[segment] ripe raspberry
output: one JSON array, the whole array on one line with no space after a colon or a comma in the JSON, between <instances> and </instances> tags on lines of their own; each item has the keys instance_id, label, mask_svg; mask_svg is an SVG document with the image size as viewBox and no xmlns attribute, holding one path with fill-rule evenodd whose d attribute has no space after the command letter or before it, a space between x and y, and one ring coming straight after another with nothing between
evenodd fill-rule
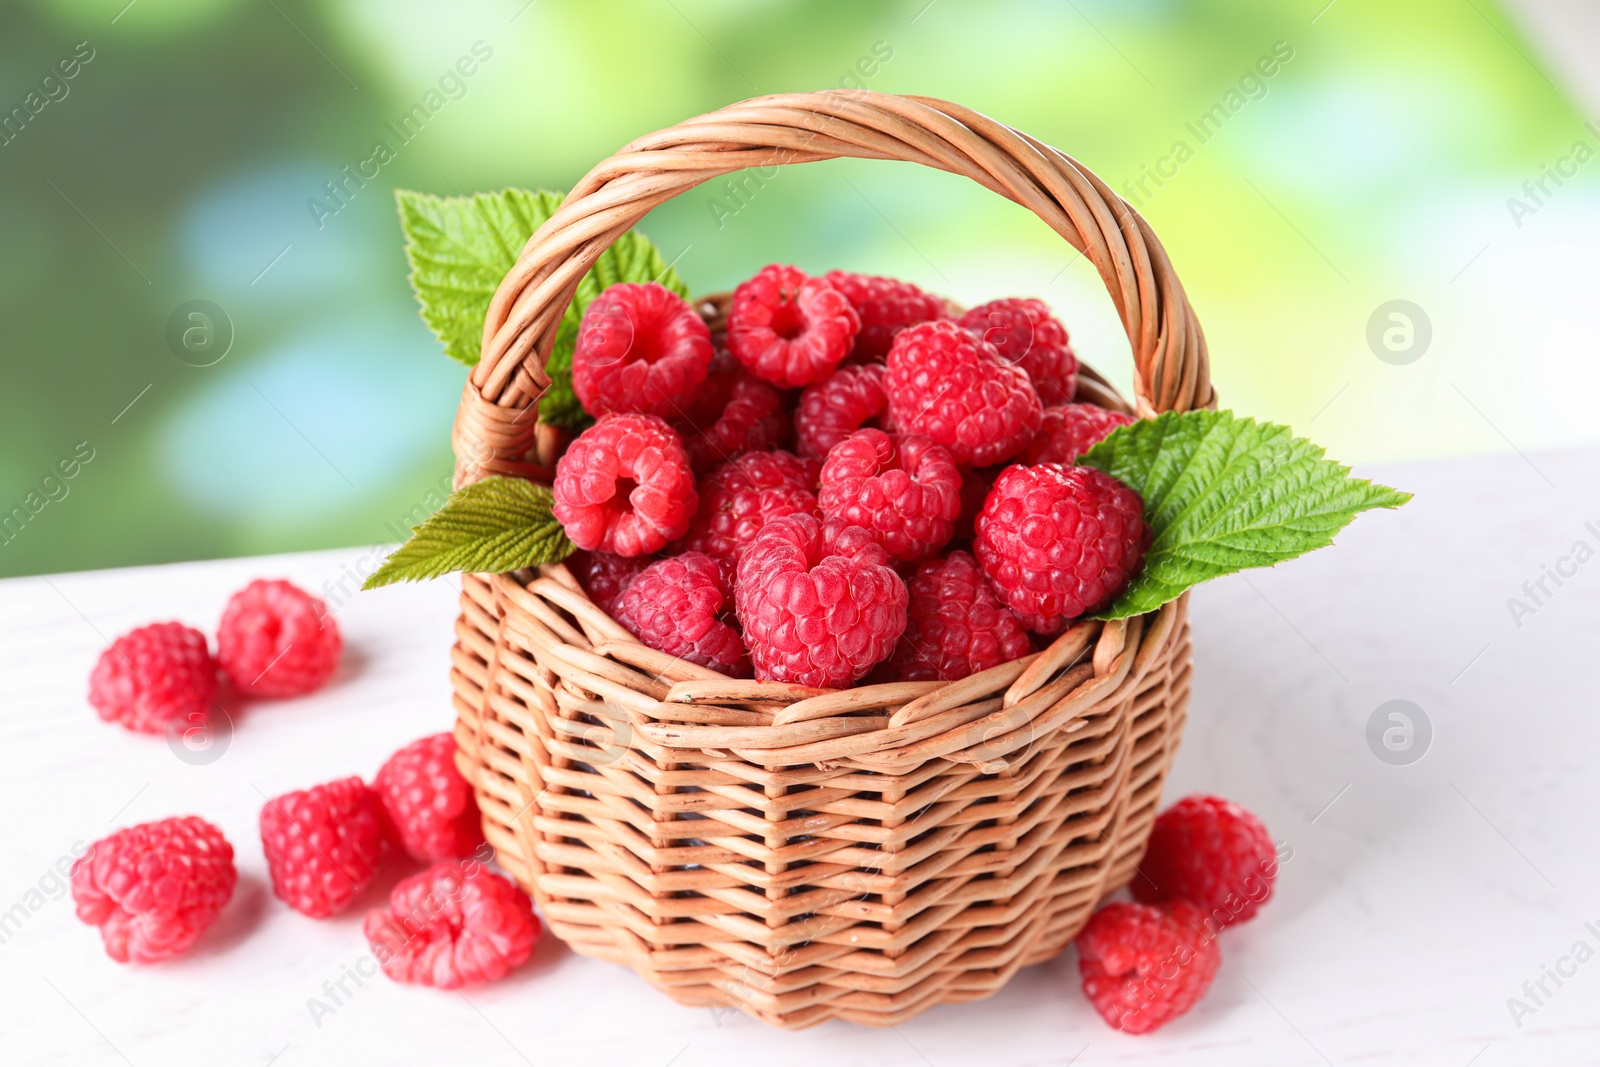
<instances>
[{"instance_id":1,"label":"ripe raspberry","mask_svg":"<svg viewBox=\"0 0 1600 1067\"><path fill-rule=\"evenodd\" d=\"M832 448L823 466L818 500L823 516L868 529L897 562L924 559L950 541L961 506L961 477L948 450L918 435L892 435L870 428L857 431Z\"/></svg>"},{"instance_id":2,"label":"ripe raspberry","mask_svg":"<svg viewBox=\"0 0 1600 1067\"><path fill-rule=\"evenodd\" d=\"M888 555L866 529L797 514L771 520L747 547L739 561L735 589L736 609L758 678L818 687L844 687L856 682L890 654L905 628L908 596L903 582L889 565Z\"/></svg>"},{"instance_id":3,"label":"ripe raspberry","mask_svg":"<svg viewBox=\"0 0 1600 1067\"><path fill-rule=\"evenodd\" d=\"M728 319L728 340L732 352L756 377L784 389L810 385L826 377L850 352L862 322L845 295L821 279L809 277L796 267L772 264L735 289Z\"/></svg>"},{"instance_id":4,"label":"ripe raspberry","mask_svg":"<svg viewBox=\"0 0 1600 1067\"><path fill-rule=\"evenodd\" d=\"M604 417L577 436L557 462L553 512L576 547L630 557L654 553L685 532L696 510L698 498L688 456L677 433L658 417L638 414L619 414Z\"/></svg>"},{"instance_id":5,"label":"ripe raspberry","mask_svg":"<svg viewBox=\"0 0 1600 1067\"><path fill-rule=\"evenodd\" d=\"M612 284L590 303L580 324L572 359L572 386L586 412L596 417L615 412L636 412L669 417L677 414L706 380L713 353L708 327L686 300L655 282Z\"/></svg>"},{"instance_id":6,"label":"ripe raspberry","mask_svg":"<svg viewBox=\"0 0 1600 1067\"><path fill-rule=\"evenodd\" d=\"M204 634L174 621L143 626L120 637L101 654L90 676L88 700L103 720L119 723L132 731L162 733L170 723L200 723L208 717L218 688L217 667L209 652Z\"/></svg>"},{"instance_id":7,"label":"ripe raspberry","mask_svg":"<svg viewBox=\"0 0 1600 1067\"><path fill-rule=\"evenodd\" d=\"M185 952L214 920L231 897L237 880L232 848L218 828L196 816L165 819L122 829L93 844L72 866L71 882L77 917L86 924L99 927L107 954L118 962L153 963Z\"/></svg>"},{"instance_id":8,"label":"ripe raspberry","mask_svg":"<svg viewBox=\"0 0 1600 1067\"><path fill-rule=\"evenodd\" d=\"M384 973L394 981L452 989L499 980L529 958L542 929L527 896L507 880L473 860L440 863L397 884L392 892L387 910L371 909L364 920L364 932Z\"/></svg>"},{"instance_id":9,"label":"ripe raspberry","mask_svg":"<svg viewBox=\"0 0 1600 1067\"><path fill-rule=\"evenodd\" d=\"M806 388L801 394L794 418L797 446L802 455L822 460L835 444L869 423L884 428L888 399L884 387L885 367L878 362L841 367L822 381Z\"/></svg>"},{"instance_id":10,"label":"ripe raspberry","mask_svg":"<svg viewBox=\"0 0 1600 1067\"><path fill-rule=\"evenodd\" d=\"M614 615L616 603L631 582L648 566L656 560L654 556L624 557L601 552L580 552L567 561L570 569L578 579L592 602L609 615Z\"/></svg>"},{"instance_id":11,"label":"ripe raspberry","mask_svg":"<svg viewBox=\"0 0 1600 1067\"><path fill-rule=\"evenodd\" d=\"M691 551L652 564L629 586L619 602L615 618L646 645L673 656L711 668L732 677L749 677L752 669L734 620L731 585L731 564L701 552Z\"/></svg>"},{"instance_id":12,"label":"ripe raspberry","mask_svg":"<svg viewBox=\"0 0 1600 1067\"><path fill-rule=\"evenodd\" d=\"M916 323L945 317L945 303L942 298L925 292L914 284L894 279L835 270L823 275L823 280L846 295L860 319L861 325L851 354L853 358L875 360L882 359L890 349L893 338L901 329Z\"/></svg>"},{"instance_id":13,"label":"ripe raspberry","mask_svg":"<svg viewBox=\"0 0 1600 1067\"><path fill-rule=\"evenodd\" d=\"M819 466L814 460L804 460L784 451L750 452L714 470L701 484L702 502L686 537L674 547L680 551L699 551L719 558L736 559L767 522L787 514L817 514L816 488Z\"/></svg>"},{"instance_id":14,"label":"ripe raspberry","mask_svg":"<svg viewBox=\"0 0 1600 1067\"><path fill-rule=\"evenodd\" d=\"M1077 939L1083 990L1098 1012L1112 1027L1131 1034L1149 1033L1189 1010L1207 990L1222 959L1214 937L1206 931L1202 910L1187 901L1177 900L1166 908L1123 902L1110 903L1094 914Z\"/></svg>"},{"instance_id":15,"label":"ripe raspberry","mask_svg":"<svg viewBox=\"0 0 1600 1067\"><path fill-rule=\"evenodd\" d=\"M968 552L954 551L942 558L923 562L907 584L910 596L906 629L887 665L897 680L957 680L1031 653L1032 643L1023 625L996 597L979 570L976 560Z\"/></svg>"},{"instance_id":16,"label":"ripe raspberry","mask_svg":"<svg viewBox=\"0 0 1600 1067\"><path fill-rule=\"evenodd\" d=\"M727 461L749 452L776 448L782 443L789 421L782 394L772 386L737 368L737 373L728 380L720 403L709 418L696 419L687 417L673 421L673 426L682 436L695 473L702 474Z\"/></svg>"},{"instance_id":17,"label":"ripe raspberry","mask_svg":"<svg viewBox=\"0 0 1600 1067\"><path fill-rule=\"evenodd\" d=\"M383 813L376 794L358 777L350 777L300 791L291 792L267 802L260 812L260 833L274 893L294 909L313 918L325 918L345 909L370 883L378 870L384 838Z\"/></svg>"},{"instance_id":18,"label":"ripe raspberry","mask_svg":"<svg viewBox=\"0 0 1600 1067\"><path fill-rule=\"evenodd\" d=\"M957 463L966 466L985 467L1009 459L1026 446L1040 427L1041 403L1024 370L1001 359L993 347L949 320L918 324L901 331L888 354L886 382L889 414L897 431L922 434L949 448Z\"/></svg>"},{"instance_id":19,"label":"ripe raspberry","mask_svg":"<svg viewBox=\"0 0 1600 1067\"><path fill-rule=\"evenodd\" d=\"M341 633L324 602L286 581L257 579L232 596L224 610L218 631L218 662L234 688L247 696L282 698L308 694L326 683L338 666L342 645Z\"/></svg>"},{"instance_id":20,"label":"ripe raspberry","mask_svg":"<svg viewBox=\"0 0 1600 1067\"><path fill-rule=\"evenodd\" d=\"M460 775L455 764L456 743L449 732L427 736L402 747L384 763L373 780L373 787L402 846L413 858L427 863L469 856L484 841L480 813L470 786Z\"/></svg>"},{"instance_id":21,"label":"ripe raspberry","mask_svg":"<svg viewBox=\"0 0 1600 1067\"><path fill-rule=\"evenodd\" d=\"M1138 494L1118 480L1094 468L1047 465L1009 467L999 475L977 520L974 550L984 572L1004 603L1031 629L1042 634L1057 633L1066 621L1107 606L1126 586L1139 567L1151 533L1142 518L1142 502Z\"/></svg>"},{"instance_id":22,"label":"ripe raspberry","mask_svg":"<svg viewBox=\"0 0 1600 1067\"><path fill-rule=\"evenodd\" d=\"M1272 895L1278 865L1275 846L1261 821L1239 805L1215 796L1192 795L1179 801L1156 818L1146 853L1130 888L1137 899L1150 904L1183 897L1205 911L1216 929L1250 919Z\"/></svg>"},{"instance_id":23,"label":"ripe raspberry","mask_svg":"<svg viewBox=\"0 0 1600 1067\"><path fill-rule=\"evenodd\" d=\"M1077 360L1069 345L1068 334L1063 324L1052 315L1044 303L1036 299L1011 298L992 301L968 310L959 320L960 324L995 347L1003 360L1020 366L1026 371L1044 405L1060 404L1072 400L1076 392Z\"/></svg>"},{"instance_id":24,"label":"ripe raspberry","mask_svg":"<svg viewBox=\"0 0 1600 1067\"><path fill-rule=\"evenodd\" d=\"M1130 424L1135 420L1130 416L1086 403L1068 403L1045 408L1039 432L1018 457L1019 462L1030 464L1049 463L1072 464L1095 444L1118 427Z\"/></svg>"}]
</instances>

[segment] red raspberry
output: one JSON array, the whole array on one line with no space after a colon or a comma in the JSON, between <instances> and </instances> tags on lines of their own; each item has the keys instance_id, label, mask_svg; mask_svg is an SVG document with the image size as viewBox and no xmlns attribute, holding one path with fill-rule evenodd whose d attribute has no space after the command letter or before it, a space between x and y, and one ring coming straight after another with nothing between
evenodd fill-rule
<instances>
[{"instance_id":1,"label":"red raspberry","mask_svg":"<svg viewBox=\"0 0 1600 1067\"><path fill-rule=\"evenodd\" d=\"M974 549L982 568L1004 602L1036 633L1057 633L1066 621L1106 607L1126 586L1139 567L1151 533L1142 518L1142 502L1138 494L1118 480L1094 468L1049 465L1008 467L999 475L977 520Z\"/></svg>"},{"instance_id":2,"label":"red raspberry","mask_svg":"<svg viewBox=\"0 0 1600 1067\"><path fill-rule=\"evenodd\" d=\"M711 668L732 677L750 677L751 668L741 637L733 624L732 569L727 560L719 560L702 552L691 551L654 563L635 579L620 599L615 618L646 645L673 656Z\"/></svg>"},{"instance_id":3,"label":"red raspberry","mask_svg":"<svg viewBox=\"0 0 1600 1067\"><path fill-rule=\"evenodd\" d=\"M818 687L844 687L856 682L890 654L905 628L908 596L903 581L888 564L888 555L866 529L796 514L769 521L740 557L735 588L736 609L758 678Z\"/></svg>"},{"instance_id":4,"label":"red raspberry","mask_svg":"<svg viewBox=\"0 0 1600 1067\"><path fill-rule=\"evenodd\" d=\"M577 436L557 462L553 512L576 547L630 557L654 553L685 532L699 502L689 458L677 433L659 417L637 414L607 415Z\"/></svg>"},{"instance_id":5,"label":"red raspberry","mask_svg":"<svg viewBox=\"0 0 1600 1067\"><path fill-rule=\"evenodd\" d=\"M737 367L737 373L726 381L721 400L710 417L678 419L672 424L682 436L695 473L702 474L742 454L776 448L782 443L789 420L782 393Z\"/></svg>"},{"instance_id":6,"label":"red raspberry","mask_svg":"<svg viewBox=\"0 0 1600 1067\"><path fill-rule=\"evenodd\" d=\"M90 676L89 701L103 721L119 723L132 731L162 733L170 722L197 723L207 720L218 688L217 667L209 652L205 635L176 621L146 625L123 635L101 654Z\"/></svg>"},{"instance_id":7,"label":"red raspberry","mask_svg":"<svg viewBox=\"0 0 1600 1067\"><path fill-rule=\"evenodd\" d=\"M591 601L609 615L614 615L615 605L630 583L656 559L652 556L624 557L601 552L579 552L568 560L569 568L579 580Z\"/></svg>"},{"instance_id":8,"label":"red raspberry","mask_svg":"<svg viewBox=\"0 0 1600 1067\"><path fill-rule=\"evenodd\" d=\"M927 557L950 541L961 506L961 477L948 450L918 435L892 435L870 428L858 431L834 446L822 468L818 500L823 516L868 529L895 561L914 561Z\"/></svg>"},{"instance_id":9,"label":"red raspberry","mask_svg":"<svg viewBox=\"0 0 1600 1067\"><path fill-rule=\"evenodd\" d=\"M1039 398L1023 369L1002 360L993 347L949 320L918 324L900 332L888 355L886 383L889 415L898 431L921 434L949 448L956 461L964 466L987 466L1009 459L1029 443L1038 429L1042 411Z\"/></svg>"},{"instance_id":10,"label":"red raspberry","mask_svg":"<svg viewBox=\"0 0 1600 1067\"><path fill-rule=\"evenodd\" d=\"M887 410L888 399L884 387L885 367L878 362L841 367L822 381L806 388L801 395L795 412L794 424L800 454L822 460L833 446L868 423L882 426Z\"/></svg>"},{"instance_id":11,"label":"red raspberry","mask_svg":"<svg viewBox=\"0 0 1600 1067\"><path fill-rule=\"evenodd\" d=\"M1275 846L1262 822L1242 806L1218 797L1197 795L1180 800L1156 818L1146 853L1130 888L1137 899L1150 904L1182 897L1206 911L1216 929L1250 919L1272 895L1278 864Z\"/></svg>"},{"instance_id":12,"label":"red raspberry","mask_svg":"<svg viewBox=\"0 0 1600 1067\"><path fill-rule=\"evenodd\" d=\"M1135 420L1130 416L1086 403L1068 403L1044 409L1039 433L1018 457L1019 462L1030 464L1048 463L1073 464L1096 443L1118 427L1130 424Z\"/></svg>"},{"instance_id":13,"label":"red raspberry","mask_svg":"<svg viewBox=\"0 0 1600 1067\"><path fill-rule=\"evenodd\" d=\"M819 468L815 461L803 460L787 452L750 452L716 469L701 483L702 503L686 537L674 547L681 551L700 551L719 558L736 559L767 522L788 514L816 514L817 508L816 488Z\"/></svg>"},{"instance_id":14,"label":"red raspberry","mask_svg":"<svg viewBox=\"0 0 1600 1067\"><path fill-rule=\"evenodd\" d=\"M427 863L469 856L484 841L480 813L471 788L458 772L455 762L456 746L453 735L447 732L427 736L402 747L383 764L374 779L373 787L401 844L413 858Z\"/></svg>"},{"instance_id":15,"label":"red raspberry","mask_svg":"<svg viewBox=\"0 0 1600 1067\"><path fill-rule=\"evenodd\" d=\"M1026 371L1044 405L1060 404L1072 400L1076 392L1077 360L1069 345L1068 334L1063 324L1051 314L1047 306L1037 299L1010 298L992 301L969 310L958 320L962 326L993 345L1005 361L1019 365Z\"/></svg>"},{"instance_id":16,"label":"red raspberry","mask_svg":"<svg viewBox=\"0 0 1600 1067\"><path fill-rule=\"evenodd\" d=\"M957 680L1031 653L1033 644L1021 622L999 602L982 575L972 554L956 550L943 558L923 562L907 584L910 596L906 629L887 665L898 680Z\"/></svg>"},{"instance_id":17,"label":"red raspberry","mask_svg":"<svg viewBox=\"0 0 1600 1067\"><path fill-rule=\"evenodd\" d=\"M378 870L384 838L383 813L376 794L358 777L350 777L300 791L291 792L267 802L260 813L260 833L274 893L294 909L313 918L325 918L345 909L370 883Z\"/></svg>"},{"instance_id":18,"label":"red raspberry","mask_svg":"<svg viewBox=\"0 0 1600 1067\"><path fill-rule=\"evenodd\" d=\"M388 909L368 911L363 930L384 973L394 981L453 989L499 980L529 958L542 929L525 893L475 860L438 864L397 884L391 893Z\"/></svg>"},{"instance_id":19,"label":"red raspberry","mask_svg":"<svg viewBox=\"0 0 1600 1067\"><path fill-rule=\"evenodd\" d=\"M901 329L919 322L945 318L946 309L943 298L925 292L914 284L890 278L835 270L823 275L823 280L846 295L860 319L861 325L851 354L853 358L876 360L884 357L890 349L893 338Z\"/></svg>"},{"instance_id":20,"label":"red raspberry","mask_svg":"<svg viewBox=\"0 0 1600 1067\"><path fill-rule=\"evenodd\" d=\"M218 663L234 688L247 696L281 698L308 694L325 684L337 668L343 646L340 632L324 601L307 593L285 580L255 580L232 596L225 608L218 628Z\"/></svg>"},{"instance_id":21,"label":"red raspberry","mask_svg":"<svg viewBox=\"0 0 1600 1067\"><path fill-rule=\"evenodd\" d=\"M1115 901L1096 912L1077 938L1080 971L1084 992L1101 1016L1113 1027L1131 1034L1149 1033L1189 1010L1209 987L1222 960L1214 937L1205 929L1203 912L1190 902L1178 900L1166 908Z\"/></svg>"},{"instance_id":22,"label":"red raspberry","mask_svg":"<svg viewBox=\"0 0 1600 1067\"><path fill-rule=\"evenodd\" d=\"M656 282L612 284L590 303L580 324L572 359L572 386L586 412L596 417L615 412L637 412L671 417L687 404L706 379L713 355L708 327L687 301Z\"/></svg>"},{"instance_id":23,"label":"red raspberry","mask_svg":"<svg viewBox=\"0 0 1600 1067\"><path fill-rule=\"evenodd\" d=\"M735 289L728 319L728 340L732 353L758 378L784 389L809 385L826 377L850 352L860 327L860 319L845 295L821 279L811 278L795 267L772 264Z\"/></svg>"},{"instance_id":24,"label":"red raspberry","mask_svg":"<svg viewBox=\"0 0 1600 1067\"><path fill-rule=\"evenodd\" d=\"M217 827L196 816L164 819L123 829L93 844L72 866L71 882L77 917L86 924L99 927L107 954L118 962L153 963L185 952L217 916L230 899L237 881L232 848Z\"/></svg>"}]
</instances>

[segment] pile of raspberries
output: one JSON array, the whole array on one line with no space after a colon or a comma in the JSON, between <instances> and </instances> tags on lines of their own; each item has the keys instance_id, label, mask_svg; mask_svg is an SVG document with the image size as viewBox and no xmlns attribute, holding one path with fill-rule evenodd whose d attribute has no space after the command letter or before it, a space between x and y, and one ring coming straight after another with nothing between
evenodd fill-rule
<instances>
[{"instance_id":1,"label":"pile of raspberries","mask_svg":"<svg viewBox=\"0 0 1600 1067\"><path fill-rule=\"evenodd\" d=\"M657 283L612 285L590 304L579 327L572 363L573 390L595 422L572 441L555 467L554 513L581 554L572 563L590 598L648 646L730 675L837 689L862 681L955 680L1027 654L1078 617L1105 608L1137 574L1151 537L1139 495L1113 477L1074 461L1130 416L1075 400L1078 366L1065 328L1038 299L1000 299L963 311L905 281L835 271L814 278L791 266L771 265L736 288L725 324L715 335L689 303Z\"/></svg>"},{"instance_id":2,"label":"pile of raspberries","mask_svg":"<svg viewBox=\"0 0 1600 1067\"><path fill-rule=\"evenodd\" d=\"M455 738L443 732L417 740L392 754L369 783L355 775L268 799L259 813L260 839L274 894L292 908L312 918L327 918L357 904L390 854L427 868L400 881L389 894L388 907L368 910L363 928L378 966L395 981L453 988L497 980L528 959L542 930L527 894L483 865L491 857L472 790L454 766ZM124 634L102 653L90 677L89 701L101 717L136 732L172 734L211 727L220 698L280 698L306 695L324 686L337 669L342 649L341 634L325 603L286 581L255 581L231 598L221 618L214 658L203 633L176 622L153 623ZM94 843L72 868L71 885L78 918L99 929L107 954L119 962L154 963L186 952L224 911L238 881L233 848L217 826L193 814L130 826Z\"/></svg>"},{"instance_id":3,"label":"pile of raspberries","mask_svg":"<svg viewBox=\"0 0 1600 1067\"><path fill-rule=\"evenodd\" d=\"M1292 849L1276 847L1261 820L1239 805L1216 796L1194 795L1178 801L1155 819L1147 849L1129 886L1135 902L1115 901L1097 911L1077 937L1078 963L1083 991L1100 1015L1113 1027L1131 1034L1149 1033L1191 1009L1208 989L1222 961L1216 937L1225 928L1253 918L1272 895L1280 862L1292 857Z\"/></svg>"}]
</instances>

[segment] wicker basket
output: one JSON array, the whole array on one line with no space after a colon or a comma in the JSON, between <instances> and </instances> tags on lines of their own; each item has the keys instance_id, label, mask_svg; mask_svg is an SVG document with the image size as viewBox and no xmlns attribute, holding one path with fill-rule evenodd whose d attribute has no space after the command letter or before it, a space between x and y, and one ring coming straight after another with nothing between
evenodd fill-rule
<instances>
[{"instance_id":1,"label":"wicker basket","mask_svg":"<svg viewBox=\"0 0 1600 1067\"><path fill-rule=\"evenodd\" d=\"M1191 660L1185 600L1133 620L1077 623L1045 651L953 683L899 683L832 692L728 678L646 648L590 602L563 565L531 572L465 576L453 666L460 770L474 786L499 863L533 894L554 933L577 951L624 964L684 1004L733 1006L777 1027L800 1028L834 1017L871 1025L897 1024L936 1004L994 994L1020 967L1050 959L1072 940L1100 898L1127 882L1141 856L1186 710ZM1182 289L1149 226L1098 179L1058 151L971 111L939 100L847 91L754 98L637 140L594 169L528 243L492 300L480 362L466 386L455 427L458 484L494 473L546 479L565 439L533 416L557 322L593 259L658 203L730 171L846 156L916 162L966 176L1033 211L1098 267L1125 324L1136 364L1136 409L1142 415L1211 405L1204 341ZM1091 372L1083 389L1101 403L1126 406Z\"/></svg>"}]
</instances>

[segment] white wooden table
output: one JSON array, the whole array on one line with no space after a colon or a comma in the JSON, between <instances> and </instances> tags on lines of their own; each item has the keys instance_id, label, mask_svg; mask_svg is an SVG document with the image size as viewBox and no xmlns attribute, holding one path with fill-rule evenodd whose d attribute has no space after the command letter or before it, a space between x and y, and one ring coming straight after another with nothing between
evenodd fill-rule
<instances>
[{"instance_id":1,"label":"white wooden table","mask_svg":"<svg viewBox=\"0 0 1600 1067\"><path fill-rule=\"evenodd\" d=\"M893 1031L833 1024L786 1036L744 1018L678 1007L623 970L574 955L547 937L531 963L500 984L463 995L348 977L366 951L358 913L318 923L290 911L269 893L255 827L263 796L375 768L400 743L451 724L446 666L456 594L446 581L351 596L339 578L372 563L365 549L0 581L0 796L5 816L0 878L0 1063L120 1064L515 1063L694 1065L1218 1064L1230 1067L1402 1063L1447 1067L1600 1063L1600 956L1600 734L1596 642L1599 631L1600 451L1448 461L1373 472L1418 494L1404 511L1362 517L1335 548L1275 570L1218 581L1195 596L1196 693L1168 797L1213 790L1247 804L1292 851L1274 901L1257 920L1223 935L1223 970L1200 1007L1156 1035L1132 1038L1106 1028L1079 994L1073 954L1029 971L990 1001L935 1010ZM227 595L251 577L276 575L334 593L348 654L336 682L312 699L248 708L220 759L199 765L179 761L165 743L100 723L84 701L86 677L106 638L165 617L212 629ZM96 932L78 923L53 871L65 856L118 826L191 811L219 823L236 847L241 880L235 900L190 956L151 968L121 966L104 957ZM1425 757L1406 766L1383 761L1367 744L1368 722L1379 705L1398 698L1423 708L1433 732ZM1573 573L1534 602L1522 586L1556 567ZM1514 621L1508 597L1535 609ZM1561 561L1581 540L1586 562ZM311 997L336 1008L314 1019ZM396 873L362 902L378 902Z\"/></svg>"}]
</instances>

